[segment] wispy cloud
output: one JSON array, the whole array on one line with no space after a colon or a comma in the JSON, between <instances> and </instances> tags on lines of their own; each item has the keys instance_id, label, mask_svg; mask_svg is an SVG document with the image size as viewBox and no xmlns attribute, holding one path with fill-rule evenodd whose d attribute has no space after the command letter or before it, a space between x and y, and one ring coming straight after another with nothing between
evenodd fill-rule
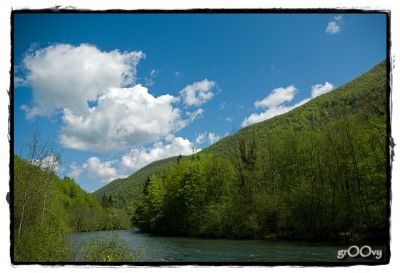
<instances>
[{"instance_id":1,"label":"wispy cloud","mask_svg":"<svg viewBox=\"0 0 400 273\"><path fill-rule=\"evenodd\" d=\"M203 133L199 133L196 137L195 141L197 144L201 144L205 141L207 132L201 132Z\"/></svg>"},{"instance_id":2,"label":"wispy cloud","mask_svg":"<svg viewBox=\"0 0 400 273\"><path fill-rule=\"evenodd\" d=\"M155 79L159 72L155 69L152 69L149 73L149 75L145 77L144 82L145 80L145 86L150 87L154 85L155 83Z\"/></svg>"},{"instance_id":3,"label":"wispy cloud","mask_svg":"<svg viewBox=\"0 0 400 273\"><path fill-rule=\"evenodd\" d=\"M182 78L183 76L183 75L180 71L176 70L175 72L174 70L174 74L176 78Z\"/></svg>"},{"instance_id":4,"label":"wispy cloud","mask_svg":"<svg viewBox=\"0 0 400 273\"><path fill-rule=\"evenodd\" d=\"M214 133L208 133L208 141L210 145L216 142L220 139L221 139L221 136L218 135Z\"/></svg>"},{"instance_id":5,"label":"wispy cloud","mask_svg":"<svg viewBox=\"0 0 400 273\"><path fill-rule=\"evenodd\" d=\"M332 35L335 34L336 34L342 31L343 20L343 16L341 15L336 15L338 16L334 16L333 20L329 22L326 28L325 32Z\"/></svg>"},{"instance_id":6,"label":"wispy cloud","mask_svg":"<svg viewBox=\"0 0 400 273\"><path fill-rule=\"evenodd\" d=\"M210 145L216 142L222 137L217 134L212 132L202 132L198 134L195 141L196 141L197 144L201 144L205 142L207 140Z\"/></svg>"}]
</instances>

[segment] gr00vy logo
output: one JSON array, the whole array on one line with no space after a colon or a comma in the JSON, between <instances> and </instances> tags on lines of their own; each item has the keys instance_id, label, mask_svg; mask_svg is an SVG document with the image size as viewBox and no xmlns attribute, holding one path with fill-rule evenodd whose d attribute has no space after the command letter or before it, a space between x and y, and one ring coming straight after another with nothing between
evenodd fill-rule
<instances>
[{"instance_id":1,"label":"gr00vy logo","mask_svg":"<svg viewBox=\"0 0 400 273\"><path fill-rule=\"evenodd\" d=\"M368 258L373 257L378 260L382 258L382 250L380 249L374 249L367 245L360 247L356 245L351 245L348 249L344 249L338 250L337 257L339 259L345 259L346 257L355 258L355 257Z\"/></svg>"}]
</instances>

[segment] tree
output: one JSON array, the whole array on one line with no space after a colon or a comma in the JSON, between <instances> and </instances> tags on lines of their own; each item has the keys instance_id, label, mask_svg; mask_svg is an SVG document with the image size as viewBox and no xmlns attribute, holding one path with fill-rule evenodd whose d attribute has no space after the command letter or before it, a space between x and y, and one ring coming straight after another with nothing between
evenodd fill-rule
<instances>
[{"instance_id":1,"label":"tree","mask_svg":"<svg viewBox=\"0 0 400 273\"><path fill-rule=\"evenodd\" d=\"M113 199L111 194L110 194L107 201L108 203L108 207L112 207L113 205Z\"/></svg>"},{"instance_id":2,"label":"tree","mask_svg":"<svg viewBox=\"0 0 400 273\"><path fill-rule=\"evenodd\" d=\"M150 184L150 176L148 176L145 182L143 189L143 194L146 195L148 194L148 188Z\"/></svg>"},{"instance_id":3,"label":"tree","mask_svg":"<svg viewBox=\"0 0 400 273\"><path fill-rule=\"evenodd\" d=\"M23 179L22 183L23 193L21 203L21 213L19 217L18 230L18 235L21 235L22 230L26 216L26 211L27 207L32 205L36 196L31 194L34 192L42 192L43 197L42 210L40 224L42 227L46 209L46 203L49 187L49 182L50 176L39 184L37 175L39 167L49 174L54 172L60 161L60 157L56 152L56 144L48 139L43 139L39 128L35 127L30 140L25 145L25 152L27 160L29 164L21 178ZM35 191L31 190L36 187Z\"/></svg>"},{"instance_id":4,"label":"tree","mask_svg":"<svg viewBox=\"0 0 400 273\"><path fill-rule=\"evenodd\" d=\"M105 194L104 193L101 199L101 204L103 208L107 208L109 205L109 200Z\"/></svg>"}]
</instances>

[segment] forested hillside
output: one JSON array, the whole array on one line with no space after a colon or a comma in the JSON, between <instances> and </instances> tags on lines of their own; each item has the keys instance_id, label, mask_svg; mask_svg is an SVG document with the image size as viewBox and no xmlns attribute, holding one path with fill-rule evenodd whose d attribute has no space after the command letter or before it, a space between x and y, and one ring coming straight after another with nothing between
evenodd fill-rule
<instances>
[{"instance_id":1,"label":"forested hillside","mask_svg":"<svg viewBox=\"0 0 400 273\"><path fill-rule=\"evenodd\" d=\"M72 254L68 241L68 234L75 232L126 228L130 227L129 219L123 210L112 208L103 208L97 198L85 192L71 179L67 177L60 179L52 170L40 168L37 164L31 164L17 156L14 156L14 208L14 261L69 261Z\"/></svg>"},{"instance_id":2,"label":"forested hillside","mask_svg":"<svg viewBox=\"0 0 400 273\"><path fill-rule=\"evenodd\" d=\"M151 175L161 174L164 169L170 165L176 163L179 157L180 156L176 156L153 162L139 170L130 176L128 177L115 180L109 183L105 186L92 193L99 198L106 198L112 200L111 206L121 208L125 208L129 211L131 211L134 205L135 201L143 195L143 190Z\"/></svg>"},{"instance_id":3,"label":"forested hillside","mask_svg":"<svg viewBox=\"0 0 400 273\"><path fill-rule=\"evenodd\" d=\"M382 62L360 77L287 113L242 129L235 134L227 137L199 153L173 164L167 160L169 166L162 172L151 172L151 164L146 169L146 175L150 177L144 188L138 188L128 193L131 197L140 198L135 207L134 224L143 230L171 234L241 238L276 238L335 239L339 238L356 240L363 239L379 240L387 236L387 137L387 108L386 62ZM163 162L152 163L159 170ZM116 180L114 190L119 187Z\"/></svg>"}]
</instances>

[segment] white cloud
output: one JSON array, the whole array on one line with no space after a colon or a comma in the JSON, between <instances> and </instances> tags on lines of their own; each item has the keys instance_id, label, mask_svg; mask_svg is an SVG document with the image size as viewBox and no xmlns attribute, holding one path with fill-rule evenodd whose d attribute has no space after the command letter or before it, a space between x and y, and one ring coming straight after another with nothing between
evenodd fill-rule
<instances>
[{"instance_id":1,"label":"white cloud","mask_svg":"<svg viewBox=\"0 0 400 273\"><path fill-rule=\"evenodd\" d=\"M167 94L156 97L151 94L147 88L139 84L134 85L136 74L136 65L145 55L141 51L123 52L116 50L108 52L101 51L93 45L83 44L76 46L65 44L57 44L43 49L28 51L23 61L23 67L26 72L24 81L32 88L33 98L33 106L22 105L21 109L25 110L28 119L39 115L50 117L57 110L61 115L62 124L59 137L60 144L64 147L84 151L108 152L135 147L156 141L185 127L203 114L204 110L200 108L193 111L182 112L176 105L181 98ZM180 92L192 105L200 105L213 97L211 90L215 83L206 79L188 86ZM154 79L158 72L153 68L149 73L149 79Z\"/></svg>"},{"instance_id":2,"label":"white cloud","mask_svg":"<svg viewBox=\"0 0 400 273\"><path fill-rule=\"evenodd\" d=\"M198 134L195 141L197 144L201 144L204 143L207 138L208 142L210 145L218 141L221 137L215 133L211 132L203 132Z\"/></svg>"},{"instance_id":3,"label":"white cloud","mask_svg":"<svg viewBox=\"0 0 400 273\"><path fill-rule=\"evenodd\" d=\"M24 78L16 76L14 76L14 86L17 87L22 86L26 86L27 84L26 80Z\"/></svg>"},{"instance_id":4,"label":"white cloud","mask_svg":"<svg viewBox=\"0 0 400 273\"><path fill-rule=\"evenodd\" d=\"M269 95L263 99L254 103L255 106L258 107L265 108L265 111L261 113L253 113L242 122L241 126L245 127L255 123L263 121L271 118L275 116L283 114L294 108L289 106L284 105L284 103L289 102L293 99L297 91L296 87L294 85L290 85L286 87L281 87L273 89Z\"/></svg>"},{"instance_id":5,"label":"white cloud","mask_svg":"<svg viewBox=\"0 0 400 273\"><path fill-rule=\"evenodd\" d=\"M131 88L113 88L107 93L99 97L97 106L91 107L86 115L78 115L68 109L64 109L64 113L63 120L64 124L61 130L60 143L65 147L80 150L91 150L103 152L113 151L152 142L157 140L162 137L182 128L195 119L199 114L198 112L189 117L189 120L182 120L179 109L173 107L173 103L177 102L177 98L170 95L164 95L155 97L148 93L148 89L140 85L137 85Z\"/></svg>"},{"instance_id":6,"label":"white cloud","mask_svg":"<svg viewBox=\"0 0 400 273\"><path fill-rule=\"evenodd\" d=\"M67 175L68 176L75 179L79 178L79 177L81 174L83 170L82 169L74 160L70 165L69 167L69 171Z\"/></svg>"},{"instance_id":7,"label":"white cloud","mask_svg":"<svg viewBox=\"0 0 400 273\"><path fill-rule=\"evenodd\" d=\"M198 106L210 100L214 95L211 90L212 90L215 85L215 82L205 79L202 81L196 82L190 85L188 85L183 89L182 89L180 93L183 99L185 104L189 106Z\"/></svg>"},{"instance_id":8,"label":"white cloud","mask_svg":"<svg viewBox=\"0 0 400 273\"><path fill-rule=\"evenodd\" d=\"M335 21L330 21L327 26L326 28L326 32L330 34L335 34L341 31L341 28L339 24Z\"/></svg>"},{"instance_id":9,"label":"white cloud","mask_svg":"<svg viewBox=\"0 0 400 273\"><path fill-rule=\"evenodd\" d=\"M196 138L195 142L198 144L200 144L204 142L206 138L206 134L208 133L204 132L203 133L199 133Z\"/></svg>"},{"instance_id":10,"label":"white cloud","mask_svg":"<svg viewBox=\"0 0 400 273\"><path fill-rule=\"evenodd\" d=\"M155 79L158 73L158 71L154 69L152 69L147 77L145 77L145 84L148 88L149 87L155 84Z\"/></svg>"},{"instance_id":11,"label":"white cloud","mask_svg":"<svg viewBox=\"0 0 400 273\"><path fill-rule=\"evenodd\" d=\"M190 123L194 121L196 119L200 117L204 114L204 109L200 108L192 112L186 112L187 118L186 123ZM182 127L184 127L188 124L186 124Z\"/></svg>"},{"instance_id":12,"label":"white cloud","mask_svg":"<svg viewBox=\"0 0 400 273\"><path fill-rule=\"evenodd\" d=\"M99 158L94 156L87 159L87 160L82 166L78 166L75 161L70 164L68 176L77 179L84 171L91 177L107 183L116 179L125 177L145 166L155 161L174 156L183 155L189 155L194 152L198 152L200 150L195 150L193 143L186 139L181 137L176 137L172 134L170 134L165 137L165 141L158 141L148 148L143 147L133 148L127 153L122 156L120 160L103 161Z\"/></svg>"},{"instance_id":13,"label":"white cloud","mask_svg":"<svg viewBox=\"0 0 400 273\"><path fill-rule=\"evenodd\" d=\"M116 168L115 168L111 166L117 162L115 161L107 161L103 162L97 157L90 157L83 165L83 169L91 176L96 179L98 179L102 181L103 182L109 182L122 177L118 172Z\"/></svg>"},{"instance_id":14,"label":"white cloud","mask_svg":"<svg viewBox=\"0 0 400 273\"><path fill-rule=\"evenodd\" d=\"M59 159L54 155L49 155L40 160L35 160L31 163L34 165L38 166L43 169L49 171L53 171L57 172L59 169Z\"/></svg>"},{"instance_id":15,"label":"white cloud","mask_svg":"<svg viewBox=\"0 0 400 273\"><path fill-rule=\"evenodd\" d=\"M265 111L261 113L253 113L242 122L241 126L244 127L248 126L252 124L260 122L285 113L293 109L292 107L282 106L281 105L276 107L268 109Z\"/></svg>"},{"instance_id":16,"label":"white cloud","mask_svg":"<svg viewBox=\"0 0 400 273\"><path fill-rule=\"evenodd\" d=\"M282 104L282 103L289 102L293 99L297 91L297 90L294 85L290 85L285 88L282 87L274 89L269 95L260 101L256 101L255 104L256 107L269 108L273 108Z\"/></svg>"},{"instance_id":17,"label":"white cloud","mask_svg":"<svg viewBox=\"0 0 400 273\"><path fill-rule=\"evenodd\" d=\"M154 161L166 158L173 156L184 155L190 155L193 151L193 144L188 140L181 137L176 137L172 135L168 135L167 139L170 143L164 143L160 141L155 143L149 148L140 147L131 149L127 154L123 156L120 163L122 168L132 173Z\"/></svg>"},{"instance_id":18,"label":"white cloud","mask_svg":"<svg viewBox=\"0 0 400 273\"><path fill-rule=\"evenodd\" d=\"M245 118L241 124L242 127L245 127L255 123L260 122L285 113L302 105L306 103L312 99L320 95L330 92L334 87L332 83L326 82L323 84L318 84L312 85L311 90L311 97L306 98L299 102L293 105L285 105L285 103L292 101L297 91L297 90L293 84L285 88L282 87L274 89L267 97L259 101L254 102L256 107L260 107L266 109L260 113L253 113L249 116Z\"/></svg>"},{"instance_id":19,"label":"white cloud","mask_svg":"<svg viewBox=\"0 0 400 273\"><path fill-rule=\"evenodd\" d=\"M328 24L326 28L325 32L332 35L338 33L342 31L341 25L342 27L343 23L343 16L341 15L337 15L339 16L334 16L334 18L332 21L328 22Z\"/></svg>"},{"instance_id":20,"label":"white cloud","mask_svg":"<svg viewBox=\"0 0 400 273\"><path fill-rule=\"evenodd\" d=\"M116 50L108 52L101 51L93 45L85 44L74 46L67 44L56 44L43 49L29 52L23 60L23 67L27 72L24 82L30 85L33 91L33 104L32 108L25 107L26 113L28 118L32 118L37 115L50 116L57 109L67 108L79 114L88 113L88 101L96 101L97 97L107 92L110 87L122 87L134 83L136 75L136 66L140 60L145 56L141 51L123 52Z\"/></svg>"},{"instance_id":21,"label":"white cloud","mask_svg":"<svg viewBox=\"0 0 400 273\"><path fill-rule=\"evenodd\" d=\"M208 141L210 145L216 142L220 139L222 138L218 135L214 133L208 133Z\"/></svg>"},{"instance_id":22,"label":"white cloud","mask_svg":"<svg viewBox=\"0 0 400 273\"><path fill-rule=\"evenodd\" d=\"M326 82L323 84L316 84L311 87L311 94L312 98L314 98L321 95L329 92L333 90L334 88L333 84L329 83L330 82Z\"/></svg>"}]
</instances>

